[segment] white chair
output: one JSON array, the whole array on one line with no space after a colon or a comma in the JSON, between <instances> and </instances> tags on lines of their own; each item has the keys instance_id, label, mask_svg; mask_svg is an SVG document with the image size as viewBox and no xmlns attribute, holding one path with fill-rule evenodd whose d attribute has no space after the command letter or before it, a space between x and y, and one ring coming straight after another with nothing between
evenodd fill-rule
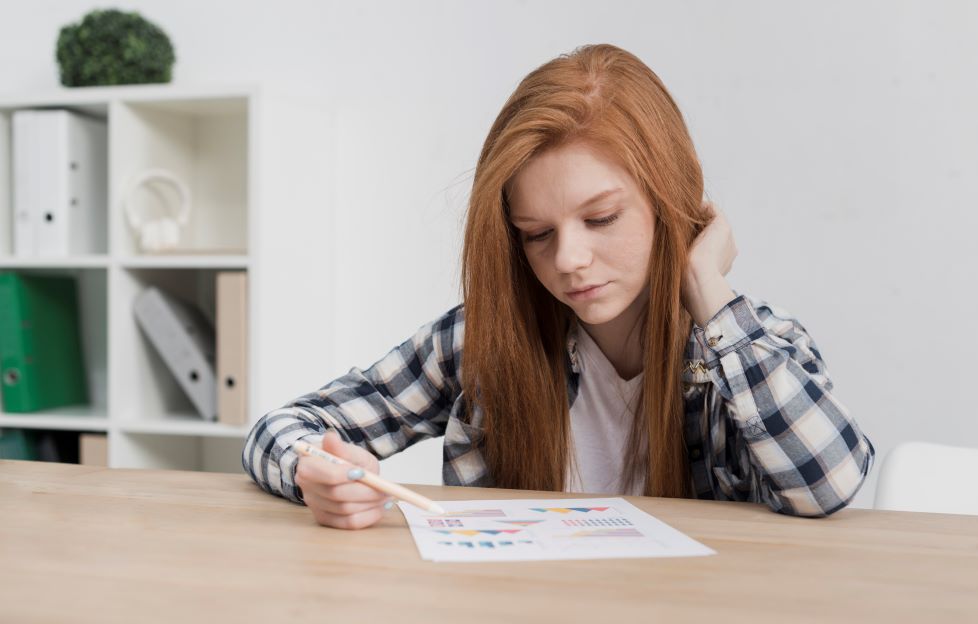
<instances>
[{"instance_id":1,"label":"white chair","mask_svg":"<svg viewBox=\"0 0 978 624\"><path fill-rule=\"evenodd\" d=\"M907 442L900 444L889 453L881 469L875 496L874 509L978 515L978 449L922 442Z\"/></svg>"}]
</instances>

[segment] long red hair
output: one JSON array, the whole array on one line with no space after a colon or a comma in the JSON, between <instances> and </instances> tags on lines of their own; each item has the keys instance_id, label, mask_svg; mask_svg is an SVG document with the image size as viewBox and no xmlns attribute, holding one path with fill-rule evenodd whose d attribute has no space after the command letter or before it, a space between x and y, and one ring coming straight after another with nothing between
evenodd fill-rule
<instances>
[{"instance_id":1,"label":"long red hair","mask_svg":"<svg viewBox=\"0 0 978 624\"><path fill-rule=\"evenodd\" d=\"M509 223L506 187L518 171L538 153L578 139L615 156L651 201L655 226L648 275L650 296L639 334L643 345L645 374L626 453L626 488L638 474L645 474L645 496L686 497L691 493L683 430L684 407L681 380L684 350L693 323L679 301L681 282L691 241L710 219L702 207L703 183L701 168L681 113L657 75L635 56L612 45L590 45L550 61L527 75L510 97L490 129L477 164L465 229L462 272L465 325L462 384L471 412L476 403L483 414L484 453L494 487L562 491L570 452L566 338L574 313L543 287L531 271L515 228Z\"/></svg>"}]
</instances>

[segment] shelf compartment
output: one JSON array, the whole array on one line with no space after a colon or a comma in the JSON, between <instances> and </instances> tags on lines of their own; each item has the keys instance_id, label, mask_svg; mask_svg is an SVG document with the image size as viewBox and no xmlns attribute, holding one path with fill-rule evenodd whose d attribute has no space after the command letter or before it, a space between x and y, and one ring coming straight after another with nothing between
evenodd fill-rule
<instances>
[{"instance_id":1,"label":"shelf compartment","mask_svg":"<svg viewBox=\"0 0 978 624\"><path fill-rule=\"evenodd\" d=\"M50 262L58 266L67 266L75 257L62 258L45 256L14 258L14 177L13 114L20 110L42 110L47 109L66 110L105 122L107 120L108 104L78 105L60 105L53 103L36 103L24 102L19 105L5 105L0 102L0 258L5 263L9 261L46 266L45 262ZM97 233L91 242L95 247L92 252L98 254L106 254L106 234L105 230L106 210L104 195L100 194L100 204L93 207ZM88 150L79 151L79 144L69 141L74 146L68 151L76 157L82 154L91 154ZM100 163L100 176L106 176L105 163ZM77 190L91 186L92 182L81 186L68 186ZM84 263L80 266L106 266L103 264L90 264ZM103 179L95 185L103 187L107 180ZM104 159L104 150L99 154Z\"/></svg>"},{"instance_id":2,"label":"shelf compartment","mask_svg":"<svg viewBox=\"0 0 978 624\"><path fill-rule=\"evenodd\" d=\"M105 416L108 411L108 333L107 270L102 268L3 268L24 275L44 275L73 276L76 282L82 354L89 400L88 405L68 406L55 409L16 415L31 418L37 415L53 414L60 415ZM8 414L3 417L15 415Z\"/></svg>"},{"instance_id":3,"label":"shelf compartment","mask_svg":"<svg viewBox=\"0 0 978 624\"><path fill-rule=\"evenodd\" d=\"M179 415L193 415L200 424L208 424L197 413L179 383L153 345L140 328L133 312L134 301L146 288L155 287L199 309L205 318L213 325L215 318L215 285L217 269L117 269L113 274L114 305L113 310L114 343L111 360L113 367L113 419L124 428L134 424L166 422L171 415L178 422L187 420Z\"/></svg>"},{"instance_id":4,"label":"shelf compartment","mask_svg":"<svg viewBox=\"0 0 978 624\"><path fill-rule=\"evenodd\" d=\"M122 201L135 176L146 169L163 168L181 178L189 187L192 197L192 209L188 224L181 229L180 243L174 251L185 254L209 253L246 254L248 235L248 157L249 97L239 96L160 101L114 101L110 110L110 171L112 206L110 231L113 250L125 256L143 254L122 210ZM165 210L157 197L145 189L133 197L151 215L162 214Z\"/></svg>"}]
</instances>

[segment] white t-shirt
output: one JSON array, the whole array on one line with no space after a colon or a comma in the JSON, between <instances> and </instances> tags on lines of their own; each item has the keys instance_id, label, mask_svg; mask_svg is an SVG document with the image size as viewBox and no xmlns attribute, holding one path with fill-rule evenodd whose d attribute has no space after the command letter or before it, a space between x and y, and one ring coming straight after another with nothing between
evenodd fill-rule
<instances>
[{"instance_id":1,"label":"white t-shirt","mask_svg":"<svg viewBox=\"0 0 978 624\"><path fill-rule=\"evenodd\" d=\"M634 411L645 372L627 381L618 376L617 371L583 327L576 325L577 338L578 366L580 373L578 394L570 410L573 456L576 460L578 471L573 470L573 464L568 465L565 492L608 493L627 495L643 495L645 478L640 475L629 492L623 491L623 476L627 439L634 420Z\"/></svg>"}]
</instances>

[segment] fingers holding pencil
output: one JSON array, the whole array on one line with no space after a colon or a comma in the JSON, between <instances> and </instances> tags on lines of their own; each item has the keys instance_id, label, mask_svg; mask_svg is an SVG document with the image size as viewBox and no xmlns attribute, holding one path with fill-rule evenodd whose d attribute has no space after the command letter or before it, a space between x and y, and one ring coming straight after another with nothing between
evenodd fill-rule
<instances>
[{"instance_id":1,"label":"fingers holding pencil","mask_svg":"<svg viewBox=\"0 0 978 624\"><path fill-rule=\"evenodd\" d=\"M378 460L371 454L358 446L342 441L335 432L329 431L322 438L321 449L345 462L341 464L323 461L317 457L304 456L300 453L298 473L301 469L304 478L314 482L332 486L355 483L358 478L358 473L350 473L357 468L377 474L380 469Z\"/></svg>"},{"instance_id":2,"label":"fingers holding pencil","mask_svg":"<svg viewBox=\"0 0 978 624\"><path fill-rule=\"evenodd\" d=\"M322 449L347 464L332 463L315 456L300 455L295 476L296 483L302 491L303 499L319 524L344 529L357 529L369 527L382 519L385 510L385 503L390 507L393 503L390 496L358 481L365 475L379 473L379 461L366 450L342 441L335 432L329 431L323 438Z\"/></svg>"}]
</instances>

